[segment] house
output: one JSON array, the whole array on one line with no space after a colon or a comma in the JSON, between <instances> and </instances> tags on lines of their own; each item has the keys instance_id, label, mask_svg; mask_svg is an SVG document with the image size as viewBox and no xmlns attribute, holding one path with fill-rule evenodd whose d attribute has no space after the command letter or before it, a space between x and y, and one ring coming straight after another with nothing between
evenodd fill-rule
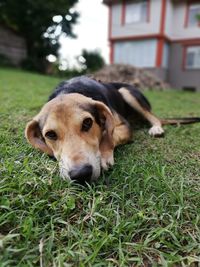
<instances>
[{"instance_id":1,"label":"house","mask_svg":"<svg viewBox=\"0 0 200 267\"><path fill-rule=\"evenodd\" d=\"M2 25L0 25L0 55L2 55L6 57L14 66L20 66L20 63L26 58L27 54L25 40L14 31L7 27Z\"/></svg>"},{"instance_id":2,"label":"house","mask_svg":"<svg viewBox=\"0 0 200 267\"><path fill-rule=\"evenodd\" d=\"M165 81L170 83L175 88L195 91L200 89L200 19L197 18L200 13L200 0L120 0L103 0L104 4L108 5L109 9L109 31L110 53L110 63L122 63L129 64L149 70Z\"/></svg>"}]
</instances>

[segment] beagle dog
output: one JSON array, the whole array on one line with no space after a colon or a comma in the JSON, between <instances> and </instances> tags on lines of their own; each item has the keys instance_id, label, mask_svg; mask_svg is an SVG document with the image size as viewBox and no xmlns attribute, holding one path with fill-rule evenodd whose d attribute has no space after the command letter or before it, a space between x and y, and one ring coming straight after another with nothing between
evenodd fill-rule
<instances>
[{"instance_id":1,"label":"beagle dog","mask_svg":"<svg viewBox=\"0 0 200 267\"><path fill-rule=\"evenodd\" d=\"M25 135L29 143L34 147L56 158L59 163L60 175L64 178L75 180L81 183L93 181L97 179L100 175L101 169L106 170L114 164L113 152L116 146L127 143L131 140L133 127L136 121L147 122L150 124L149 134L154 137L163 136L164 132L162 125L165 124L188 123L200 121L200 118L196 118L179 120L161 120L152 114L150 104L143 94L138 90L129 84L117 83L105 83L94 80L85 76L80 76L60 83L41 110L26 126Z\"/></svg>"}]
</instances>

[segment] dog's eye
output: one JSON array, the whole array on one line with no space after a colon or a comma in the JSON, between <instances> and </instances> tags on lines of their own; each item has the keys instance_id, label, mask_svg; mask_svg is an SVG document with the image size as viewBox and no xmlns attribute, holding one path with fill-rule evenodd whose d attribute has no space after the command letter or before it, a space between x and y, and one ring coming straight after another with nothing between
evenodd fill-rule
<instances>
[{"instance_id":1,"label":"dog's eye","mask_svg":"<svg viewBox=\"0 0 200 267\"><path fill-rule=\"evenodd\" d=\"M49 131L45 133L45 137L51 140L57 140L57 134L53 131Z\"/></svg>"},{"instance_id":2,"label":"dog's eye","mask_svg":"<svg viewBox=\"0 0 200 267\"><path fill-rule=\"evenodd\" d=\"M82 125L82 129L80 130L85 131L87 131L85 132L90 131L88 130L92 127L93 121L91 118L86 118L85 120L84 118Z\"/></svg>"}]
</instances>

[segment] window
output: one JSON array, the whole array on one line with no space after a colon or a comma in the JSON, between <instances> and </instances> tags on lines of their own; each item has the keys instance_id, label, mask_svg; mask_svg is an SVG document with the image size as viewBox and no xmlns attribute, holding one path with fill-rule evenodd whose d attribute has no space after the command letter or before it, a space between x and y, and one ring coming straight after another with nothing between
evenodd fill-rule
<instances>
[{"instance_id":1,"label":"window","mask_svg":"<svg viewBox=\"0 0 200 267\"><path fill-rule=\"evenodd\" d=\"M169 53L170 47L168 43L165 43L164 46L163 52L162 67L167 68L168 68L169 62Z\"/></svg>"},{"instance_id":2,"label":"window","mask_svg":"<svg viewBox=\"0 0 200 267\"><path fill-rule=\"evenodd\" d=\"M200 46L191 46L186 49L186 68L189 69L200 69Z\"/></svg>"},{"instance_id":3,"label":"window","mask_svg":"<svg viewBox=\"0 0 200 267\"><path fill-rule=\"evenodd\" d=\"M134 66L143 68L144 67L155 67L156 51L157 40L153 39L151 40L131 41L129 41L115 42L114 47L114 63L121 64L129 64Z\"/></svg>"},{"instance_id":4,"label":"window","mask_svg":"<svg viewBox=\"0 0 200 267\"><path fill-rule=\"evenodd\" d=\"M188 17L188 21L187 26L197 26L198 24L198 17L200 14L200 4L194 4L196 5L191 5L189 6Z\"/></svg>"},{"instance_id":5,"label":"window","mask_svg":"<svg viewBox=\"0 0 200 267\"><path fill-rule=\"evenodd\" d=\"M147 20L147 0L142 0L132 3L127 3L126 5L125 20L125 24L129 24L133 23L144 22Z\"/></svg>"}]
</instances>

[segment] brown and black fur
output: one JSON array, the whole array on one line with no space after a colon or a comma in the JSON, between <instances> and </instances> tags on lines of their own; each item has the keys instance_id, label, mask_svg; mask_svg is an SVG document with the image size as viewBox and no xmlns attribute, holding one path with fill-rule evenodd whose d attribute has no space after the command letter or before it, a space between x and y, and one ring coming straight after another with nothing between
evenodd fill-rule
<instances>
[{"instance_id":1,"label":"brown and black fur","mask_svg":"<svg viewBox=\"0 0 200 267\"><path fill-rule=\"evenodd\" d=\"M123 83L105 83L94 80L85 76L81 76L63 82L59 84L37 116L32 119L27 125L25 133L27 140L35 147L55 158L59 161L61 174L64 178L69 178L73 180L86 181L97 179L100 174L101 169L107 170L114 162L113 152L115 147L121 144L131 141L133 128L136 119L142 122L148 122L150 125L149 134L152 136L163 136L164 132L162 125L169 124L176 124L200 122L200 118L167 119L163 120L158 118L152 113L150 103L142 93L131 85Z\"/></svg>"},{"instance_id":2,"label":"brown and black fur","mask_svg":"<svg viewBox=\"0 0 200 267\"><path fill-rule=\"evenodd\" d=\"M132 86L128 84L122 83L105 83L94 80L89 78L85 76L74 78L68 81L65 81L59 84L55 91L50 95L49 100L51 100L61 94L78 93L91 98L95 100L103 102L106 105L112 110L115 111L123 117L126 118L133 112L136 111L124 100L122 96L119 92L120 89L124 87L129 91L132 96L136 98L138 102L144 109L149 111L151 110L151 106L149 102L143 94L138 90Z\"/></svg>"}]
</instances>

